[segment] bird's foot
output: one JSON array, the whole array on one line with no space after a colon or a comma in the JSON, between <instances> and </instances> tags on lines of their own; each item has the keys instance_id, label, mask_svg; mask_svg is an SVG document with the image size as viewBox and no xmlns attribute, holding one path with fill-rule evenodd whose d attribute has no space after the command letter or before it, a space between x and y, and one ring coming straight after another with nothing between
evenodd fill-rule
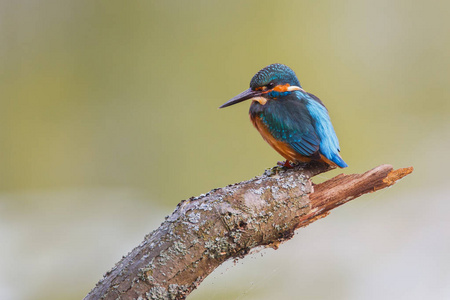
<instances>
[{"instance_id":1,"label":"bird's foot","mask_svg":"<svg viewBox=\"0 0 450 300\"><path fill-rule=\"evenodd\" d=\"M293 166L290 162L289 160L285 160L287 161L282 162L284 161L278 161L277 164L278 166L286 168L293 168Z\"/></svg>"}]
</instances>

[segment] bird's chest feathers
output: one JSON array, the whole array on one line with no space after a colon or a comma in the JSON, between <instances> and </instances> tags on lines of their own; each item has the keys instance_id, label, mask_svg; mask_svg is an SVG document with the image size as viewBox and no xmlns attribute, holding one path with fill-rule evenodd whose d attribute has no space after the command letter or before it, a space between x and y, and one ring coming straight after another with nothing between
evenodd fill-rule
<instances>
[{"instance_id":1,"label":"bird's chest feathers","mask_svg":"<svg viewBox=\"0 0 450 300\"><path fill-rule=\"evenodd\" d=\"M274 120L272 113L273 107L280 103L273 103L277 100L269 100L270 102L266 104L261 104L258 102L253 102L250 108L249 115L253 125L260 133L266 142L274 146L275 142L272 132L272 128L271 124L266 121L269 119Z\"/></svg>"},{"instance_id":2,"label":"bird's chest feathers","mask_svg":"<svg viewBox=\"0 0 450 300\"><path fill-rule=\"evenodd\" d=\"M289 124L289 118L286 119L285 113L287 113L286 107L282 106L278 102L276 107L274 107L275 103L271 102L264 106L257 103L253 104L250 110L250 118L254 126L258 131L266 142L285 158L292 161L299 160L298 154L291 148L287 142L287 139L291 137L293 132L288 130L286 120Z\"/></svg>"},{"instance_id":3,"label":"bird's chest feathers","mask_svg":"<svg viewBox=\"0 0 450 300\"><path fill-rule=\"evenodd\" d=\"M286 159L293 161L297 160L297 153L286 143L282 141L276 139L272 134L270 130L263 120L258 116L252 117L250 114L250 118L254 126L258 131L266 142Z\"/></svg>"}]
</instances>

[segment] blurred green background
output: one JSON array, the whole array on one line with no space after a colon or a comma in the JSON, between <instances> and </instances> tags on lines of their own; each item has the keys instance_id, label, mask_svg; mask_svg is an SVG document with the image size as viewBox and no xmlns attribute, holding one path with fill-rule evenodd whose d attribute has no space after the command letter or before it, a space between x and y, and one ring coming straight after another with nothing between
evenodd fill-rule
<instances>
[{"instance_id":1,"label":"blurred green background","mask_svg":"<svg viewBox=\"0 0 450 300\"><path fill-rule=\"evenodd\" d=\"M391 189L368 195L334 211L330 216L299 231L296 237L276 250L263 250L236 263L228 262L206 279L188 299L450 299L450 237L448 172L450 139L450 2L446 1L103 1L26 1L0 0L0 299L81 299L116 262L162 222L180 200L258 175L282 158L261 139L247 118L249 102L219 111L217 107L248 87L251 77L264 66L277 62L286 64L296 71L304 89L319 96L327 106L341 143L342 156L351 167L317 176L316 183L341 173L362 172L385 162L398 167L414 166L415 172Z\"/></svg>"}]
</instances>

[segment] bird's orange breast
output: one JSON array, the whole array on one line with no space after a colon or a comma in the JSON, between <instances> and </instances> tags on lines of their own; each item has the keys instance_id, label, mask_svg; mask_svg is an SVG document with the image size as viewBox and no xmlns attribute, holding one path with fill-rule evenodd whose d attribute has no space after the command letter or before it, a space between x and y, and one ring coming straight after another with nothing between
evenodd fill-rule
<instances>
[{"instance_id":1,"label":"bird's orange breast","mask_svg":"<svg viewBox=\"0 0 450 300\"><path fill-rule=\"evenodd\" d=\"M252 122L255 127L259 132L265 141L281 155L286 159L293 162L299 161L302 162L309 162L311 159L302 155L301 155L291 148L289 144L275 139L271 133L266 125L261 121L260 117L256 116L255 117L249 116Z\"/></svg>"}]
</instances>

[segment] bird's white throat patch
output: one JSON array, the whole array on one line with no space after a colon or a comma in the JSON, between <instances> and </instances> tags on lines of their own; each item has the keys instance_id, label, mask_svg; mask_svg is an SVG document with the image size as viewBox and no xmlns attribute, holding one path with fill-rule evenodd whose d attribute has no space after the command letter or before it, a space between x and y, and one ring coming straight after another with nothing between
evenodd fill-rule
<instances>
[{"instance_id":1,"label":"bird's white throat patch","mask_svg":"<svg viewBox=\"0 0 450 300\"><path fill-rule=\"evenodd\" d=\"M252 101L255 101L261 104L261 105L265 105L267 103L267 99L263 97L260 96L258 97L251 98Z\"/></svg>"}]
</instances>

